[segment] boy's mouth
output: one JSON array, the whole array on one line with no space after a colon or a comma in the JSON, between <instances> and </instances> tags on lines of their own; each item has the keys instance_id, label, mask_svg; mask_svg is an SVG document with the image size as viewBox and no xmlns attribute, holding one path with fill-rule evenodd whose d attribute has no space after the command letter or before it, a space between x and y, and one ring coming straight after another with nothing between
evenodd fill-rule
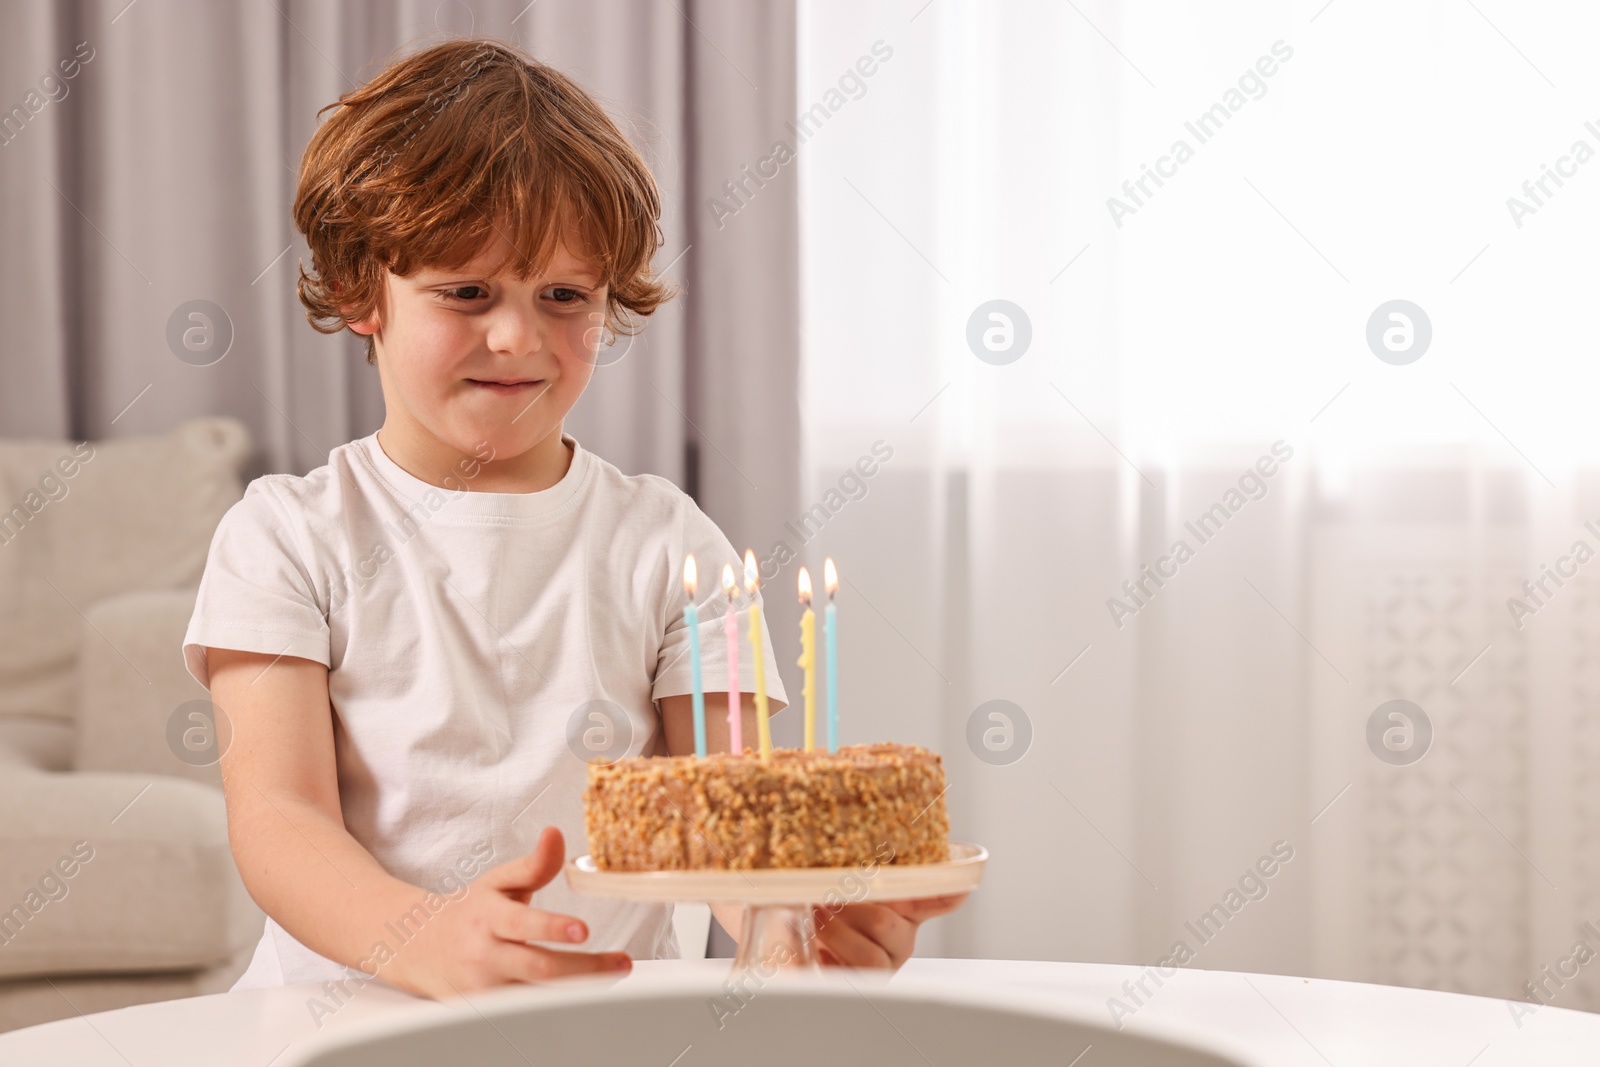
<instances>
[{"instance_id":1,"label":"boy's mouth","mask_svg":"<svg viewBox=\"0 0 1600 1067\"><path fill-rule=\"evenodd\" d=\"M468 379L469 383L494 394L510 396L540 389L544 387L546 383L542 380L534 380L505 382L490 380Z\"/></svg>"}]
</instances>

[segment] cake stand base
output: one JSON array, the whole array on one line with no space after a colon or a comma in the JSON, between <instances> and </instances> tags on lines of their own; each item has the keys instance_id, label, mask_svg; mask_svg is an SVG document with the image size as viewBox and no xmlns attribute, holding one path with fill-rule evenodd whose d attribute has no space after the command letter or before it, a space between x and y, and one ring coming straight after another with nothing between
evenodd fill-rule
<instances>
[{"instance_id":1,"label":"cake stand base","mask_svg":"<svg viewBox=\"0 0 1600 1067\"><path fill-rule=\"evenodd\" d=\"M763 976L777 968L796 970L814 970L821 967L814 945L816 934L812 905L745 903L738 948L733 965L734 971L755 970Z\"/></svg>"}]
</instances>

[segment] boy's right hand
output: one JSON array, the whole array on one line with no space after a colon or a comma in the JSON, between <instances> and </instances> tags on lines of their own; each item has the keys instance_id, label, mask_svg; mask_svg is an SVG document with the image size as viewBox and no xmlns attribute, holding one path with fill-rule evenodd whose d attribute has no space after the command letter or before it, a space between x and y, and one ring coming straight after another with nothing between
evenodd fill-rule
<instances>
[{"instance_id":1,"label":"boy's right hand","mask_svg":"<svg viewBox=\"0 0 1600 1067\"><path fill-rule=\"evenodd\" d=\"M593 953L559 950L528 944L532 940L580 943L588 937L587 925L575 917L529 908L531 893L546 884L560 872L565 852L561 831L547 826L531 854L488 870L471 883L465 895L445 903L410 941L399 947L392 962L381 969L379 976L413 992L438 999L508 984L542 982L565 976L587 974L625 975L631 968L631 958L624 952Z\"/></svg>"}]
</instances>

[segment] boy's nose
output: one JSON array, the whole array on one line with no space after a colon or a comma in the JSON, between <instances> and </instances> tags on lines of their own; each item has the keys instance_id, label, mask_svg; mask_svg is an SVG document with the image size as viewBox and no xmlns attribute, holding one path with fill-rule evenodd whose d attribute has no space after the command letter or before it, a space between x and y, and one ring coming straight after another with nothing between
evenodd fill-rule
<instances>
[{"instance_id":1,"label":"boy's nose","mask_svg":"<svg viewBox=\"0 0 1600 1067\"><path fill-rule=\"evenodd\" d=\"M522 307L503 307L495 310L493 320L490 325L487 342L491 351L516 356L524 356L541 352L546 347L545 326L536 310Z\"/></svg>"}]
</instances>

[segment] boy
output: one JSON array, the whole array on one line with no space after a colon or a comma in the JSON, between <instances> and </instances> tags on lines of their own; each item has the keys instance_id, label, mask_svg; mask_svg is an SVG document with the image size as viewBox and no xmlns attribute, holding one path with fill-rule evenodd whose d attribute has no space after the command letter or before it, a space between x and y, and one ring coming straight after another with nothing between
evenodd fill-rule
<instances>
[{"instance_id":1,"label":"boy","mask_svg":"<svg viewBox=\"0 0 1600 1067\"><path fill-rule=\"evenodd\" d=\"M430 997L573 974L628 970L631 957L676 957L670 909L574 895L559 875L567 840L583 841L584 742L595 729L629 755L693 752L681 563L692 552L707 576L740 559L725 537L681 491L660 477L626 477L563 432L563 421L589 382L603 334L626 331L670 295L649 267L661 242L659 194L645 164L599 107L568 78L493 40L456 40L401 59L340 101L306 148L293 215L312 252L314 276L302 270L297 290L315 329L362 333L385 395L386 419L376 434L333 449L328 464L301 478L278 473L255 480L218 527L184 644L186 663L233 726L222 768L232 847L247 889L270 917L249 969L235 988L348 978L353 968ZM828 962L895 967L910 954L917 922L960 903L850 905L829 921L818 945ZM727 751L725 664L716 582L701 583L706 719L710 749ZM785 702L769 640L762 649L775 708ZM737 933L738 908L717 908L718 920Z\"/></svg>"}]
</instances>

